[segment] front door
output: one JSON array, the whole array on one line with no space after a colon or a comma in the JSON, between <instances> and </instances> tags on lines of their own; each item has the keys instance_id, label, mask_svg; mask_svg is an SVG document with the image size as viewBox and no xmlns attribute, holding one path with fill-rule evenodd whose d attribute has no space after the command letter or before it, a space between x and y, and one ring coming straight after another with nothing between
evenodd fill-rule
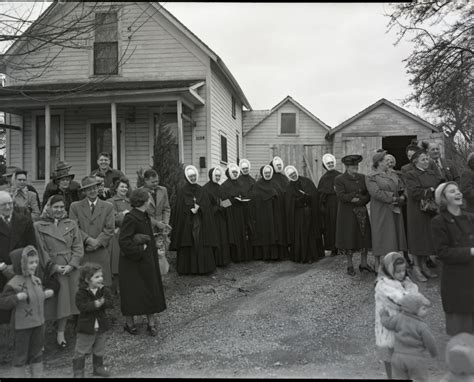
<instances>
[{"instance_id":1,"label":"front door","mask_svg":"<svg viewBox=\"0 0 474 382\"><path fill-rule=\"evenodd\" d=\"M111 123L92 123L91 126L91 171L97 168L97 161L98 157L101 152L109 152L112 156L112 132ZM110 167L118 169L120 168L120 153L121 149L120 144L120 123L117 123L117 154L118 158L112 158Z\"/></svg>"}]
</instances>

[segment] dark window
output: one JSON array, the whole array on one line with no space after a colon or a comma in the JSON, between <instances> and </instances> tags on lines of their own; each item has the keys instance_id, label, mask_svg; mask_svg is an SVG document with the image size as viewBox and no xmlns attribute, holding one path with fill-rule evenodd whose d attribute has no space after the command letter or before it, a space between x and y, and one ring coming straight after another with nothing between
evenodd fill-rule
<instances>
[{"instance_id":1,"label":"dark window","mask_svg":"<svg viewBox=\"0 0 474 382\"><path fill-rule=\"evenodd\" d=\"M240 158L240 149L239 134L236 134L236 163L239 164Z\"/></svg>"},{"instance_id":2,"label":"dark window","mask_svg":"<svg viewBox=\"0 0 474 382\"><path fill-rule=\"evenodd\" d=\"M227 150L227 138L223 135L221 135L221 162L227 163L228 159Z\"/></svg>"},{"instance_id":3,"label":"dark window","mask_svg":"<svg viewBox=\"0 0 474 382\"><path fill-rule=\"evenodd\" d=\"M296 113L281 113L281 129L280 133L283 134L296 134Z\"/></svg>"},{"instance_id":4,"label":"dark window","mask_svg":"<svg viewBox=\"0 0 474 382\"><path fill-rule=\"evenodd\" d=\"M36 116L36 130L37 162L37 179L41 180L45 179L45 116ZM60 115L51 115L51 122L50 143L51 147L50 174L52 174L58 161L60 161Z\"/></svg>"},{"instance_id":5,"label":"dark window","mask_svg":"<svg viewBox=\"0 0 474 382\"><path fill-rule=\"evenodd\" d=\"M95 29L94 52L94 74L118 74L118 43L117 20L117 13L95 13Z\"/></svg>"},{"instance_id":6,"label":"dark window","mask_svg":"<svg viewBox=\"0 0 474 382\"><path fill-rule=\"evenodd\" d=\"M232 98L232 117L235 118L236 118L236 101L233 95Z\"/></svg>"},{"instance_id":7,"label":"dark window","mask_svg":"<svg viewBox=\"0 0 474 382\"><path fill-rule=\"evenodd\" d=\"M97 164L98 154L102 152L109 152L112 156L112 128L111 123L95 123L91 125L91 171L97 168ZM120 153L121 149L120 144L121 140L120 135L120 125L121 124L117 123L117 161L115 158L111 158L111 167L118 169L120 169Z\"/></svg>"}]
</instances>

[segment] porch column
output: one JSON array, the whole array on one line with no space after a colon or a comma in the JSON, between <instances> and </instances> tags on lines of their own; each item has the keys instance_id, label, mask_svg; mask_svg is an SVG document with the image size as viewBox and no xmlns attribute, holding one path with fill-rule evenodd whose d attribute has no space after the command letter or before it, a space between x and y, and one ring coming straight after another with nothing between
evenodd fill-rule
<instances>
[{"instance_id":1,"label":"porch column","mask_svg":"<svg viewBox=\"0 0 474 382\"><path fill-rule=\"evenodd\" d=\"M50 165L51 159L51 118L50 105L46 104L45 107L45 185L49 184L51 174L50 173L51 163Z\"/></svg>"},{"instance_id":2,"label":"porch column","mask_svg":"<svg viewBox=\"0 0 474 382\"><path fill-rule=\"evenodd\" d=\"M184 163L184 136L183 131L182 110L182 101L178 98L177 105L177 113L178 135L178 141L179 161L180 163Z\"/></svg>"},{"instance_id":3,"label":"porch column","mask_svg":"<svg viewBox=\"0 0 474 382\"><path fill-rule=\"evenodd\" d=\"M114 102L112 103L111 104L111 118L112 140L112 150L113 166L111 167L118 169L120 168L120 164L118 163L117 144L117 122L116 103Z\"/></svg>"}]
</instances>

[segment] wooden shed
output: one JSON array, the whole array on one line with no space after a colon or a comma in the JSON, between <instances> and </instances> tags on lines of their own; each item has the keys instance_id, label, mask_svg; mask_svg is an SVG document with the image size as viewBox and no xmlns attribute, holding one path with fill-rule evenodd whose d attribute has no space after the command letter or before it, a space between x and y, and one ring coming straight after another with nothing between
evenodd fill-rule
<instances>
[{"instance_id":1,"label":"wooden shed","mask_svg":"<svg viewBox=\"0 0 474 382\"><path fill-rule=\"evenodd\" d=\"M442 155L444 154L444 135L437 127L406 110L383 98L357 114L338 125L327 134L327 139L332 141L334 154L338 161L337 166L339 170L344 170L340 159L346 155L353 154L360 154L364 158L359 168L362 173L369 174L372 170L372 157L376 150L381 148L392 154L397 159L396 170L408 162L405 152L406 146L414 139L440 143Z\"/></svg>"}]
</instances>

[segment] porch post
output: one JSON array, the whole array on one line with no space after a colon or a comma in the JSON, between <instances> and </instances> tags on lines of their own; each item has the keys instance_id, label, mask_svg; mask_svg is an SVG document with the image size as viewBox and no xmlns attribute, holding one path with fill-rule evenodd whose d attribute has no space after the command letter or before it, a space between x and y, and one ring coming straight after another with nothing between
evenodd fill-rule
<instances>
[{"instance_id":1,"label":"porch post","mask_svg":"<svg viewBox=\"0 0 474 382\"><path fill-rule=\"evenodd\" d=\"M120 164L118 163L117 144L117 120L116 103L112 101L111 106L111 118L112 140L112 150L113 166L111 167L118 169L120 168Z\"/></svg>"},{"instance_id":2,"label":"porch post","mask_svg":"<svg viewBox=\"0 0 474 382\"><path fill-rule=\"evenodd\" d=\"M45 185L49 184L51 173L50 175L51 159L51 118L50 105L46 104L45 107Z\"/></svg>"},{"instance_id":3,"label":"porch post","mask_svg":"<svg viewBox=\"0 0 474 382\"><path fill-rule=\"evenodd\" d=\"M178 135L178 141L179 161L180 163L184 163L184 136L183 131L182 110L182 102L179 98L177 101L177 113Z\"/></svg>"}]
</instances>

